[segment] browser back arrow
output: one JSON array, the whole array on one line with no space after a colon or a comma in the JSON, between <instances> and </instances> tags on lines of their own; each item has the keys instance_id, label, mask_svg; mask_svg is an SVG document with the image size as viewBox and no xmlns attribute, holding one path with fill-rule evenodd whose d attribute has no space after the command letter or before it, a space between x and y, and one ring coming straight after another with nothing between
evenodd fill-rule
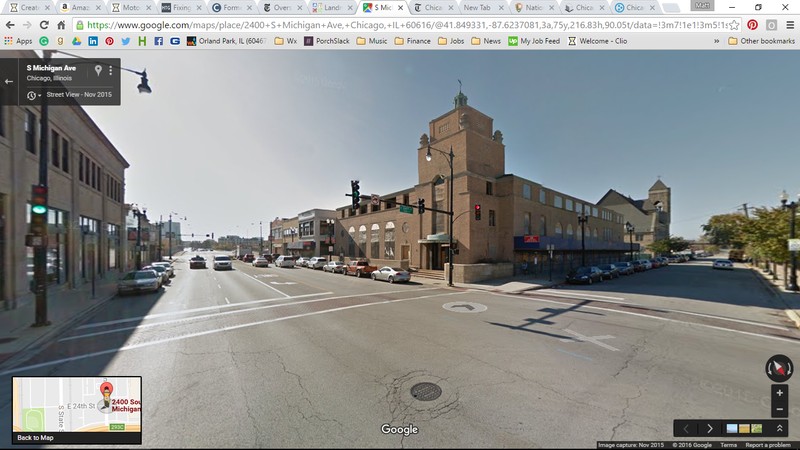
<instances>
[{"instance_id":1,"label":"browser back arrow","mask_svg":"<svg viewBox=\"0 0 800 450\"><path fill-rule=\"evenodd\" d=\"M6 26L9 30L10 29L14 26L16 25L9 20L6 24Z\"/></svg>"}]
</instances>

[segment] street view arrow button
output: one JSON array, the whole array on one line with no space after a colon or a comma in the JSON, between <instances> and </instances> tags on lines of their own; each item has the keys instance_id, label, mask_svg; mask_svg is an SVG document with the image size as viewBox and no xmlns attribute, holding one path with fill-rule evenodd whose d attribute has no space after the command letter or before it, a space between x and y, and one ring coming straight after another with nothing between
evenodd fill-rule
<instances>
[{"instance_id":1,"label":"street view arrow button","mask_svg":"<svg viewBox=\"0 0 800 450\"><path fill-rule=\"evenodd\" d=\"M9 30L10 29L14 26L16 25L10 21L9 20L6 24L6 26Z\"/></svg>"}]
</instances>

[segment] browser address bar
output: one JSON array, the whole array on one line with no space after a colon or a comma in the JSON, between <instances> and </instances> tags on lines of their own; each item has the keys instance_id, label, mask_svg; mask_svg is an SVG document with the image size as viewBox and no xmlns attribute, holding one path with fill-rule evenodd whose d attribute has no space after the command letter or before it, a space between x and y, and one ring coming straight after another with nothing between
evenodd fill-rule
<instances>
[{"instance_id":1,"label":"browser address bar","mask_svg":"<svg viewBox=\"0 0 800 450\"><path fill-rule=\"evenodd\" d=\"M461 31L496 32L510 31L525 32L615 32L737 32L742 30L742 17L696 18L645 17L616 18L598 17L584 17L571 19L557 18L500 18L496 17L456 18L371 18L367 19L322 17L306 18L289 17L264 19L227 17L223 18L135 18L77 17L72 19L72 32L168 32L172 31L189 32L308 32L313 31L330 33L375 32L421 32L442 31L457 32Z\"/></svg>"}]
</instances>

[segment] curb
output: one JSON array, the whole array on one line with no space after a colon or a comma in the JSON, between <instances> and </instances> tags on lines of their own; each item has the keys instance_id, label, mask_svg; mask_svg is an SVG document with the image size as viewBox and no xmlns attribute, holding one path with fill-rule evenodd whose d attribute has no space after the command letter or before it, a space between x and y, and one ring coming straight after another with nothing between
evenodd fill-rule
<instances>
[{"instance_id":1,"label":"curb","mask_svg":"<svg viewBox=\"0 0 800 450\"><path fill-rule=\"evenodd\" d=\"M49 331L33 341L16 351L12 356L0 363L0 372L8 371L32 358L42 347L64 333L87 316L90 315L117 295L112 293L110 296L100 299L93 305L74 315L68 320L59 325L53 327Z\"/></svg>"},{"instance_id":2,"label":"curb","mask_svg":"<svg viewBox=\"0 0 800 450\"><path fill-rule=\"evenodd\" d=\"M793 322L796 328L800 329L800 315L786 303L782 296L782 292L779 287L767 280L759 271L760 269L751 266L749 268L754 277L756 277L765 289L771 293L773 297L778 299L783 305L785 307L784 312L788 319Z\"/></svg>"}]
</instances>

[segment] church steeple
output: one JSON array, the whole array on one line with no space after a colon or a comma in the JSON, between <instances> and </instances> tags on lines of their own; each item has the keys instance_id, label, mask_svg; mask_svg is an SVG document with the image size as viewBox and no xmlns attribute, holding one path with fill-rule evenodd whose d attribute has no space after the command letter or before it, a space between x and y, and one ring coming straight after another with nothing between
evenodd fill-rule
<instances>
[{"instance_id":1,"label":"church steeple","mask_svg":"<svg viewBox=\"0 0 800 450\"><path fill-rule=\"evenodd\" d=\"M462 93L461 89L462 85L461 80L458 80L459 84L459 91L458 95L454 98L454 109L457 109L463 106L467 106L467 96Z\"/></svg>"}]
</instances>

